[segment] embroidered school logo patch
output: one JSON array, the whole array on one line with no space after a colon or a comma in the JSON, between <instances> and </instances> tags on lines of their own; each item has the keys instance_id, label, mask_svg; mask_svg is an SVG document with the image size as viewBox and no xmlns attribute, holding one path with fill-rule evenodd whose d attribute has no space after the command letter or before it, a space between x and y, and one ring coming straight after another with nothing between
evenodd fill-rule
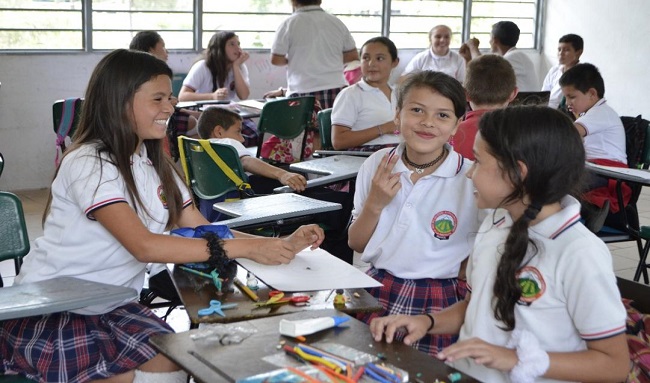
<instances>
[{"instance_id":1,"label":"embroidered school logo patch","mask_svg":"<svg viewBox=\"0 0 650 383\"><path fill-rule=\"evenodd\" d=\"M162 185L159 185L157 192L159 200L160 200L163 205L163 206L166 210L168 208L166 196L163 189Z\"/></svg>"},{"instance_id":2,"label":"embroidered school logo patch","mask_svg":"<svg viewBox=\"0 0 650 383\"><path fill-rule=\"evenodd\" d=\"M443 240L447 240L455 232L457 225L457 218L452 212L448 211L441 211L436 214L433 218L431 223L431 227L434 233L436 238Z\"/></svg>"},{"instance_id":3,"label":"embroidered school logo patch","mask_svg":"<svg viewBox=\"0 0 650 383\"><path fill-rule=\"evenodd\" d=\"M534 301L541 297L544 293L546 288L546 284L539 270L531 266L526 266L517 274L517 279L522 291L519 303L529 305Z\"/></svg>"}]
</instances>

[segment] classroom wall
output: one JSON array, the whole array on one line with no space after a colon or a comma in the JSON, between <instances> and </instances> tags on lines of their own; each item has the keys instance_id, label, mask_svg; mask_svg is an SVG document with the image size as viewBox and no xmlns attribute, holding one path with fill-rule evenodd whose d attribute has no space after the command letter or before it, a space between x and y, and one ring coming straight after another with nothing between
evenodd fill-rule
<instances>
[{"instance_id":1,"label":"classroom wall","mask_svg":"<svg viewBox=\"0 0 650 383\"><path fill-rule=\"evenodd\" d=\"M52 124L51 105L57 99L82 96L90 74L103 53L80 54L5 54L0 56L0 150L6 162L0 182L0 190L16 190L48 187L54 174L55 136ZM589 61L599 66L606 80L606 96L610 104L622 115L644 113L650 117L650 107L645 90L650 88L650 77L646 68L650 62L650 54L645 40L650 28L642 17L650 12L650 3L645 0L625 0L621 2L606 0L546 0L547 5L544 47L542 55L534 51L528 52L536 66L541 82L548 68L556 62L557 39L565 33L578 33L585 39L586 45L583 61ZM251 97L258 98L266 91L285 84L285 69L270 66L267 52L253 52L248 63L252 85ZM169 64L175 72L186 72L197 57L195 53L170 54ZM396 78L416 51L400 51L400 65L393 73Z\"/></svg>"}]
</instances>

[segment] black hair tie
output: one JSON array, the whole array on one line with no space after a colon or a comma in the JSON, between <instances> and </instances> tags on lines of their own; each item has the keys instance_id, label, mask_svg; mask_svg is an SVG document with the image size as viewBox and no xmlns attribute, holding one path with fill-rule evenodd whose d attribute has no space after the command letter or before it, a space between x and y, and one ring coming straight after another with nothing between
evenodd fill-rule
<instances>
[{"instance_id":1,"label":"black hair tie","mask_svg":"<svg viewBox=\"0 0 650 383\"><path fill-rule=\"evenodd\" d=\"M531 203L526 209L523 214L531 221L533 221L537 216L541 210L541 206L540 205L535 203Z\"/></svg>"},{"instance_id":2,"label":"black hair tie","mask_svg":"<svg viewBox=\"0 0 650 383\"><path fill-rule=\"evenodd\" d=\"M210 266L216 268L217 272L221 275L226 270L226 266L232 261L228 257L225 250L223 246L223 240L215 233L209 232L205 232L202 237L207 240L207 247L209 251L210 255L207 261Z\"/></svg>"}]
</instances>

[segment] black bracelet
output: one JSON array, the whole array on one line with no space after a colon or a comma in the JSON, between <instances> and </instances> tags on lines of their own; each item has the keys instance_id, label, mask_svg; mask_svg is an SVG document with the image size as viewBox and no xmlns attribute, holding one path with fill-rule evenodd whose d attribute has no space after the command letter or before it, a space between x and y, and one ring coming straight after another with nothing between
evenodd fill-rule
<instances>
[{"instance_id":1,"label":"black bracelet","mask_svg":"<svg viewBox=\"0 0 650 383\"><path fill-rule=\"evenodd\" d=\"M427 333L433 329L435 322L435 320L432 314L428 313L423 314L428 317L431 323L430 324L430 325L426 331Z\"/></svg>"},{"instance_id":2,"label":"black bracelet","mask_svg":"<svg viewBox=\"0 0 650 383\"><path fill-rule=\"evenodd\" d=\"M207 261L210 265L210 266L215 268L219 274L223 274L231 260L227 256L226 252L223 246L224 244L222 239L215 233L209 232L203 233L203 238L207 240L207 245L208 251L210 255Z\"/></svg>"}]
</instances>

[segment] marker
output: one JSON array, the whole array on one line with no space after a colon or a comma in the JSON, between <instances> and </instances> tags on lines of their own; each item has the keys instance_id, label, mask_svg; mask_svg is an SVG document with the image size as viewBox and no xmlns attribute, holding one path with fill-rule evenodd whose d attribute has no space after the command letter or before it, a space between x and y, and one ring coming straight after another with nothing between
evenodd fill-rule
<instances>
[{"instance_id":1,"label":"marker","mask_svg":"<svg viewBox=\"0 0 650 383\"><path fill-rule=\"evenodd\" d=\"M233 281L236 286L245 294L252 300L255 302L259 302L259 297L249 288L244 284L236 277L235 277Z\"/></svg>"}]
</instances>

